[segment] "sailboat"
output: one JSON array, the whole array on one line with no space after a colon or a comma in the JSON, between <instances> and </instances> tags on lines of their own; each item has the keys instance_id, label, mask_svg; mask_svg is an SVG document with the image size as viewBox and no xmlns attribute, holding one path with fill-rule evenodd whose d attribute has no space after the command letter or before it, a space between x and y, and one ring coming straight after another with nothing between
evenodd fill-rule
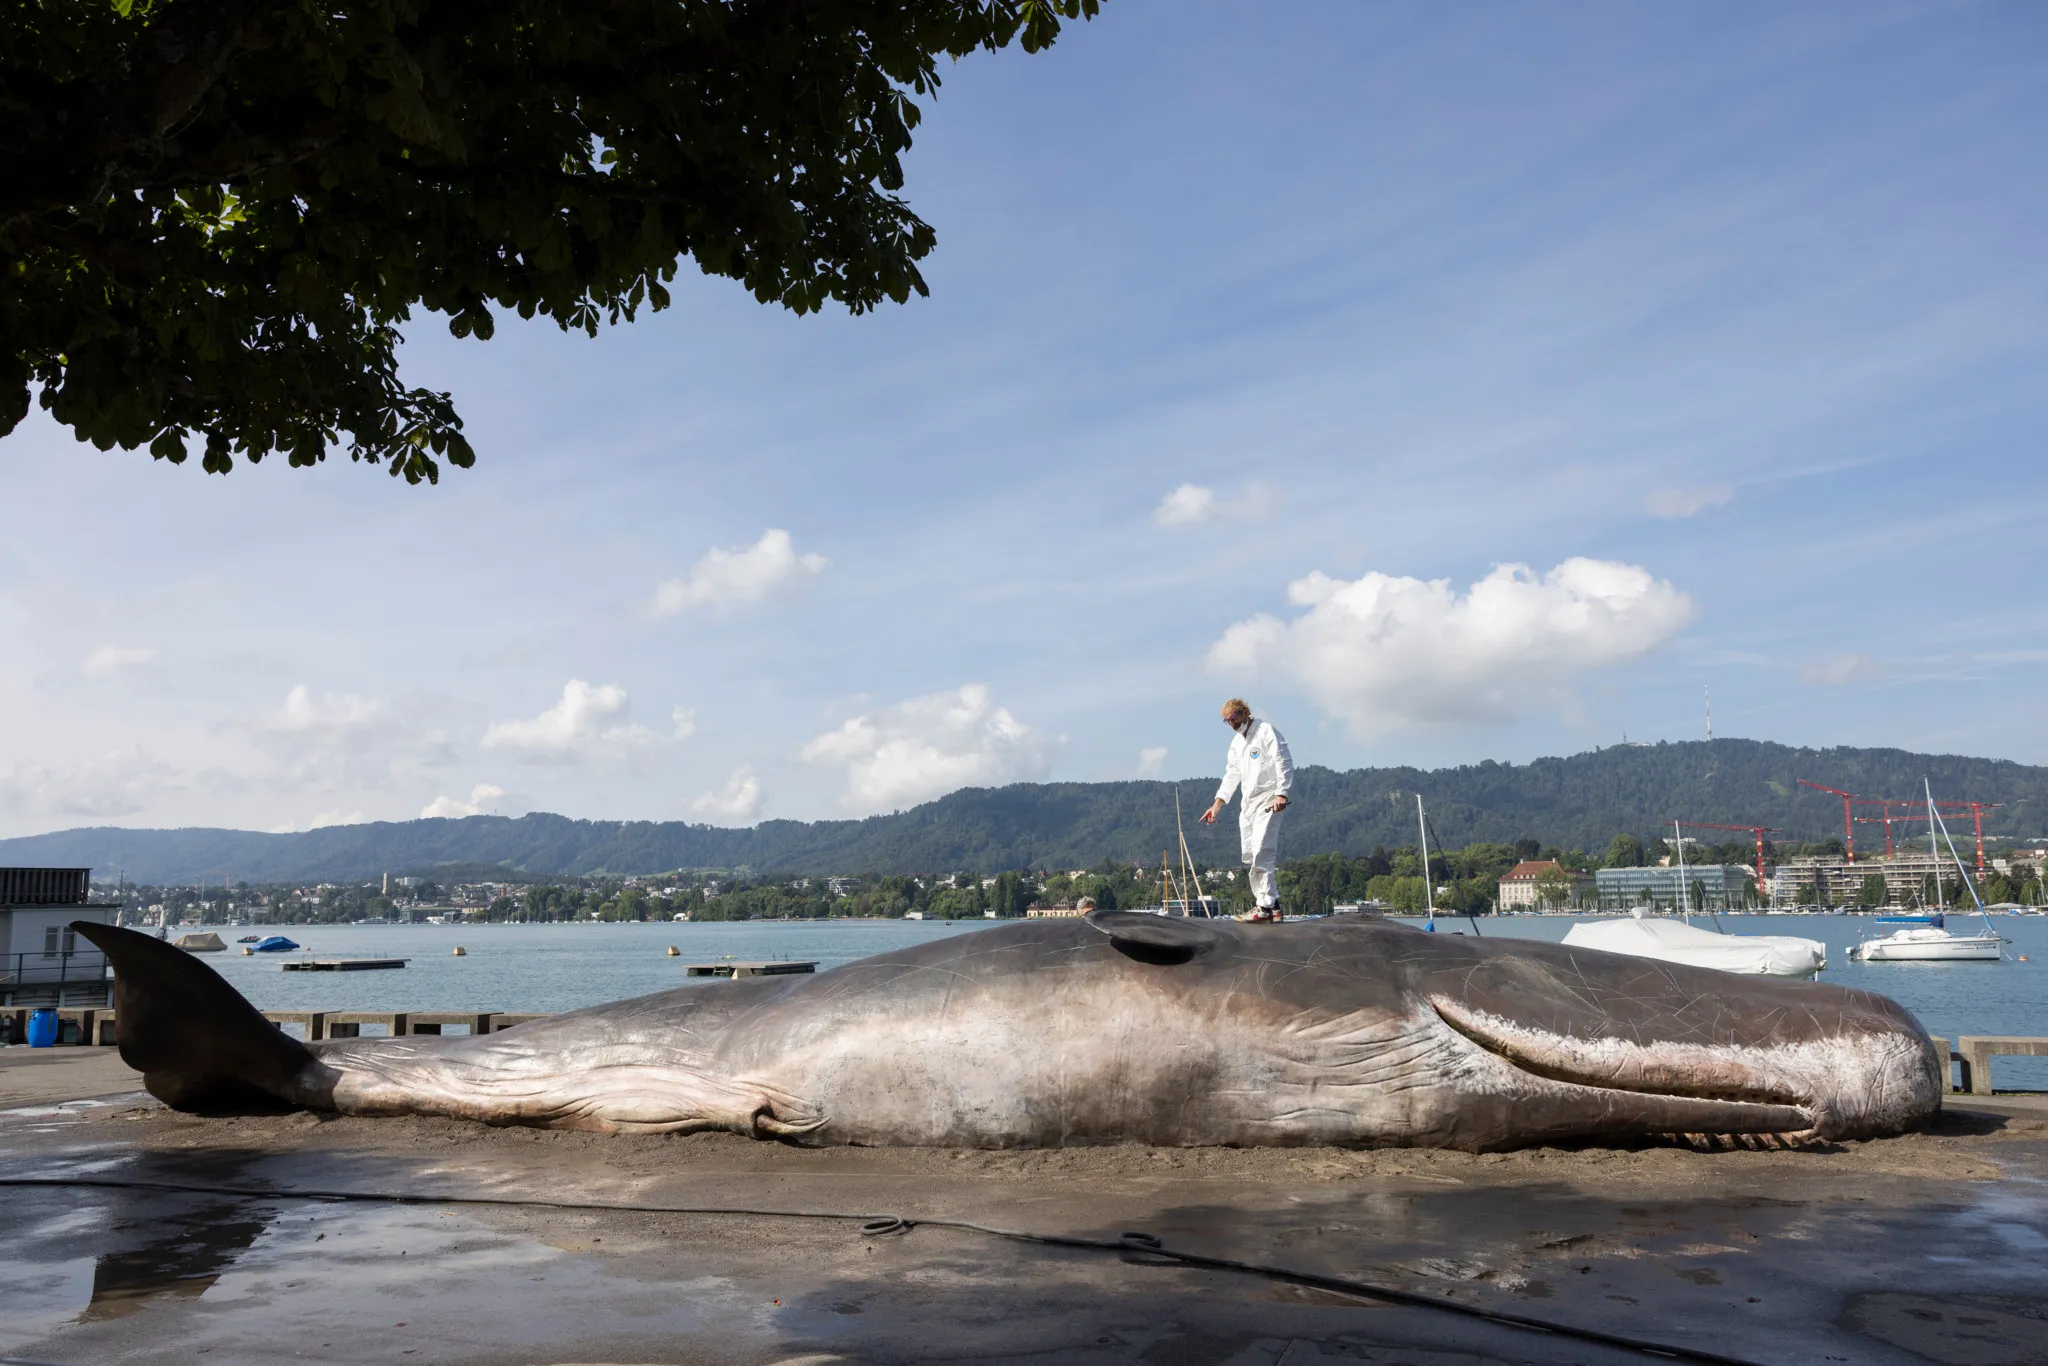
<instances>
[{"instance_id":1,"label":"sailboat","mask_svg":"<svg viewBox=\"0 0 2048 1366\"><path fill-rule=\"evenodd\" d=\"M1201 918L1220 918L1223 913L1219 901L1203 889L1200 876L1186 839L1179 794L1175 788L1176 819L1180 860L1180 882L1176 890L1171 851L1162 852L1162 869L1161 904L1153 907L1136 908L1139 912L1167 916Z\"/></svg>"},{"instance_id":2,"label":"sailboat","mask_svg":"<svg viewBox=\"0 0 2048 1366\"><path fill-rule=\"evenodd\" d=\"M1714 912L1716 932L1692 925L1688 878L1680 822L1673 822L1679 869L1679 904L1682 921L1649 919L1640 907L1627 919L1574 924L1562 941L1566 945L1744 974L1810 978L1826 966L1826 949L1823 943L1798 936L1728 935Z\"/></svg>"},{"instance_id":3,"label":"sailboat","mask_svg":"<svg viewBox=\"0 0 2048 1366\"><path fill-rule=\"evenodd\" d=\"M1430 867L1430 842L1431 825L1428 820L1422 797L1418 792L1417 800L1422 876L1427 916L1424 932L1436 933L1435 917L1437 889L1433 883ZM1477 923L1471 912L1467 911L1465 917L1471 926L1474 937L1481 937ZM1442 848L1442 842L1440 837L1437 844Z\"/></svg>"},{"instance_id":4,"label":"sailboat","mask_svg":"<svg viewBox=\"0 0 2048 1366\"><path fill-rule=\"evenodd\" d=\"M1883 938L1863 940L1849 950L1850 958L1864 962L1918 961L1951 962L2001 961L2004 939L1996 931L1934 803L1930 783L1923 779L1929 816L1930 846L1938 861L1941 841L1945 841L1952 859L1984 922L1984 931L1976 934L1958 934L1946 929L1937 916L1932 924L1899 930Z\"/></svg>"}]
</instances>

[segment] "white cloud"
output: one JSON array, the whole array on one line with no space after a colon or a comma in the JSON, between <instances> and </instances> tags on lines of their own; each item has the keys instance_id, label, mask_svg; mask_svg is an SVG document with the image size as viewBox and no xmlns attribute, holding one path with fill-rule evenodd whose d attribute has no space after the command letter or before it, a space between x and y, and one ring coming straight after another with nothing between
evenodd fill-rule
<instances>
[{"instance_id":1,"label":"white cloud","mask_svg":"<svg viewBox=\"0 0 2048 1366\"><path fill-rule=\"evenodd\" d=\"M331 810L318 813L305 822L298 824L289 823L271 827L268 833L277 834L301 833L320 828L361 824L367 821L366 814L359 810L346 812Z\"/></svg>"},{"instance_id":2,"label":"white cloud","mask_svg":"<svg viewBox=\"0 0 2048 1366\"><path fill-rule=\"evenodd\" d=\"M388 707L384 703L355 694L315 694L302 682L290 689L283 707L263 719L262 728L274 733L290 735L320 735L336 741L354 745L392 729L392 721Z\"/></svg>"},{"instance_id":3,"label":"white cloud","mask_svg":"<svg viewBox=\"0 0 2048 1366\"><path fill-rule=\"evenodd\" d=\"M788 531L770 528L753 546L729 551L714 548L694 565L687 577L668 580L659 585L651 612L659 618L706 606L726 609L759 601L779 591L789 589L822 572L830 562L820 554L796 554Z\"/></svg>"},{"instance_id":4,"label":"white cloud","mask_svg":"<svg viewBox=\"0 0 2048 1366\"><path fill-rule=\"evenodd\" d=\"M744 823L752 818L759 808L761 797L760 783L752 764L741 764L719 788L696 797L690 804L691 812L715 822Z\"/></svg>"},{"instance_id":5,"label":"white cloud","mask_svg":"<svg viewBox=\"0 0 2048 1366\"><path fill-rule=\"evenodd\" d=\"M444 818L457 819L479 815L498 814L498 802L507 795L502 788L487 783L478 783L472 790L467 800L457 797L439 796L419 813L422 819Z\"/></svg>"},{"instance_id":6,"label":"white cloud","mask_svg":"<svg viewBox=\"0 0 2048 1366\"><path fill-rule=\"evenodd\" d=\"M106 644L98 647L88 653L82 664L84 675L91 677L98 677L137 667L150 662L156 657L157 651L150 647Z\"/></svg>"},{"instance_id":7,"label":"white cloud","mask_svg":"<svg viewBox=\"0 0 2048 1366\"><path fill-rule=\"evenodd\" d=\"M383 788L453 762L455 756L446 731L420 725L409 712L386 700L355 693L317 693L304 683L291 687L281 708L254 718L249 727L250 738L270 757L267 768L251 777L287 793L358 791Z\"/></svg>"},{"instance_id":8,"label":"white cloud","mask_svg":"<svg viewBox=\"0 0 2048 1366\"><path fill-rule=\"evenodd\" d=\"M1148 747L1140 751L1137 768L1138 775L1142 777L1153 777L1162 773L1170 751L1165 747Z\"/></svg>"},{"instance_id":9,"label":"white cloud","mask_svg":"<svg viewBox=\"0 0 2048 1366\"><path fill-rule=\"evenodd\" d=\"M1278 497L1270 487L1262 483L1252 481L1239 494L1219 501L1214 488L1185 483L1166 495L1153 513L1155 523L1162 526L1200 525L1219 520L1257 521L1269 518L1278 510Z\"/></svg>"},{"instance_id":10,"label":"white cloud","mask_svg":"<svg viewBox=\"0 0 2048 1366\"><path fill-rule=\"evenodd\" d=\"M954 691L928 695L848 719L836 728L812 739L800 753L809 762L846 767L848 779L842 803L853 812L876 812L911 805L969 785L989 786L1044 777L1060 741L1017 721L1006 709L994 705L986 685L970 684Z\"/></svg>"},{"instance_id":11,"label":"white cloud","mask_svg":"<svg viewBox=\"0 0 2048 1366\"><path fill-rule=\"evenodd\" d=\"M686 741L694 735L696 728L696 717L694 709L678 706L672 708L671 714L672 732L671 738L677 742Z\"/></svg>"},{"instance_id":12,"label":"white cloud","mask_svg":"<svg viewBox=\"0 0 2048 1366\"><path fill-rule=\"evenodd\" d=\"M361 810L347 812L329 811L318 813L312 817L308 824L308 829L316 829L334 826L364 824L367 818Z\"/></svg>"},{"instance_id":13,"label":"white cloud","mask_svg":"<svg viewBox=\"0 0 2048 1366\"><path fill-rule=\"evenodd\" d=\"M1799 668L1798 677L1802 683L1824 685L1844 685L1886 676L1892 672L1892 668L1880 660L1865 654L1851 652L1839 654L1824 660L1811 661Z\"/></svg>"},{"instance_id":14,"label":"white cloud","mask_svg":"<svg viewBox=\"0 0 2048 1366\"><path fill-rule=\"evenodd\" d=\"M629 698L625 689L616 685L593 685L577 678L566 682L559 702L531 719L492 722L481 739L481 746L530 763L564 764L617 759L659 741L654 732L629 722Z\"/></svg>"},{"instance_id":15,"label":"white cloud","mask_svg":"<svg viewBox=\"0 0 2048 1366\"><path fill-rule=\"evenodd\" d=\"M168 794L187 786L175 768L133 747L59 769L40 766L16 766L0 769L0 809L85 818L103 822L142 811Z\"/></svg>"},{"instance_id":16,"label":"white cloud","mask_svg":"<svg viewBox=\"0 0 2048 1366\"><path fill-rule=\"evenodd\" d=\"M1688 518L1708 508L1725 504L1732 499L1733 490L1725 485L1702 488L1657 490L1646 497L1646 507L1655 516L1670 519Z\"/></svg>"},{"instance_id":17,"label":"white cloud","mask_svg":"<svg viewBox=\"0 0 2048 1366\"><path fill-rule=\"evenodd\" d=\"M1689 596L1638 566L1574 557L1539 578L1524 564L1499 565L1461 597L1447 580L1424 581L1372 572L1353 582L1314 573L1289 585L1290 601L1309 610L1287 622L1266 614L1232 625L1208 652L1211 672L1247 678L1276 675L1296 683L1319 705L1363 737L1405 724L1506 720L1539 699L1557 697L1574 675L1638 658L1674 636L1694 614Z\"/></svg>"}]
</instances>

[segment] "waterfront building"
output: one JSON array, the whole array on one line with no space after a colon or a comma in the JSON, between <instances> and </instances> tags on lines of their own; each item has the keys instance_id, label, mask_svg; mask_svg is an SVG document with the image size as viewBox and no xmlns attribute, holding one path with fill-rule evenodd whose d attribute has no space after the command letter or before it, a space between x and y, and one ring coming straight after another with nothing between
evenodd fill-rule
<instances>
[{"instance_id":1,"label":"waterfront building","mask_svg":"<svg viewBox=\"0 0 2048 1366\"><path fill-rule=\"evenodd\" d=\"M1025 911L1026 918L1082 918L1097 907L1094 899L1084 896L1073 902L1063 901L1052 905L1032 904Z\"/></svg>"},{"instance_id":2,"label":"waterfront building","mask_svg":"<svg viewBox=\"0 0 2048 1366\"><path fill-rule=\"evenodd\" d=\"M1674 866L1599 869L1594 876L1599 909L1607 911L1624 911L1638 906L1677 911L1681 900L1681 868ZM1706 864L1684 868L1682 875L1686 904L1694 911L1739 909L1752 902L1754 881L1751 869L1741 865Z\"/></svg>"},{"instance_id":3,"label":"waterfront building","mask_svg":"<svg viewBox=\"0 0 2048 1366\"><path fill-rule=\"evenodd\" d=\"M1793 858L1772 871L1772 904L1847 906L1870 904L1864 893L1865 880L1876 875L1885 881L1882 904L1901 907L1944 904L1959 882L1954 862L1944 853L1939 859L1926 854L1902 854L1850 862L1842 855ZM1944 885L1936 892L1932 879L1938 874Z\"/></svg>"},{"instance_id":4,"label":"waterfront building","mask_svg":"<svg viewBox=\"0 0 2048 1366\"><path fill-rule=\"evenodd\" d=\"M104 955L69 927L73 921L115 924L121 907L118 902L95 902L91 899L90 869L0 868L0 1004L19 1007L110 1004L112 986Z\"/></svg>"},{"instance_id":5,"label":"waterfront building","mask_svg":"<svg viewBox=\"0 0 2048 1366\"><path fill-rule=\"evenodd\" d=\"M1532 860L1519 863L1501 878L1499 888L1498 907L1501 911L1524 910L1567 909L1583 905L1596 886L1595 879L1590 875L1565 869L1554 860ZM1552 869L1566 880L1564 900L1553 908L1543 904L1539 883Z\"/></svg>"}]
</instances>

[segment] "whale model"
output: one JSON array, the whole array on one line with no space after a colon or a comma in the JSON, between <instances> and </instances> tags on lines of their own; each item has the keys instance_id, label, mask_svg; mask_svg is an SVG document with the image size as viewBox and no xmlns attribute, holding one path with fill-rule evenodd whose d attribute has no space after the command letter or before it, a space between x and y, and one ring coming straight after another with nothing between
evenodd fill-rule
<instances>
[{"instance_id":1,"label":"whale model","mask_svg":"<svg viewBox=\"0 0 2048 1366\"><path fill-rule=\"evenodd\" d=\"M170 1106L215 1111L260 1103L360 1115L438 1115L494 1123L639 1133L720 1130L802 1143L1017 1148L1112 1144L1429 1146L1492 1150L1553 1141L1681 1136L1749 1146L1886 1135L1925 1124L1946 1091L1944 1056L1902 1007L1876 994L1826 985L1742 976L1546 943L1422 933L1384 921L1352 917L1258 926L1114 912L1001 926L866 958L817 975L765 977L692 986L554 1016L488 1035L297 1042L270 1024L210 967L143 934L80 921L74 928L106 952L114 967L120 1054Z\"/></svg>"}]
</instances>

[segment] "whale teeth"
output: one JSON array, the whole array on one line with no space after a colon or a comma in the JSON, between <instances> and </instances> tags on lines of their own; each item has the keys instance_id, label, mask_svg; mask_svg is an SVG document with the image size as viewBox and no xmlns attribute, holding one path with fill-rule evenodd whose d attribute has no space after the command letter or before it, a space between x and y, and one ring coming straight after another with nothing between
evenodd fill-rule
<instances>
[{"instance_id":1,"label":"whale teeth","mask_svg":"<svg viewBox=\"0 0 2048 1366\"><path fill-rule=\"evenodd\" d=\"M1812 1132L1712 1133L1670 1131L1652 1135L1653 1141L1686 1146L1698 1151L1715 1152L1744 1150L1759 1151L1800 1151L1818 1140Z\"/></svg>"}]
</instances>

